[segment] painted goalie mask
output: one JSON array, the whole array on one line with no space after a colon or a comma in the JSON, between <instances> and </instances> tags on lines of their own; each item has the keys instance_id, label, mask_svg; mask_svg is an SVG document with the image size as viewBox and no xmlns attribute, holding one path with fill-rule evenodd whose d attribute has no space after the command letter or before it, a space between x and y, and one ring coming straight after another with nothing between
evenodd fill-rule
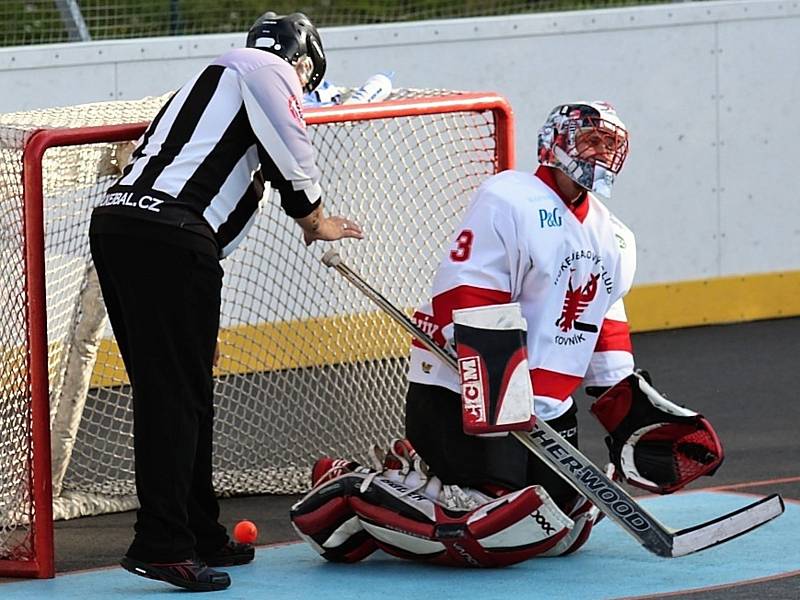
<instances>
[{"instance_id":1,"label":"painted goalie mask","mask_svg":"<svg viewBox=\"0 0 800 600\"><path fill-rule=\"evenodd\" d=\"M627 129L610 104L598 101L562 104L553 109L538 134L538 156L540 164L559 169L577 184L605 198L609 198L615 177L621 170L628 153L628 136Z\"/></svg>"}]
</instances>

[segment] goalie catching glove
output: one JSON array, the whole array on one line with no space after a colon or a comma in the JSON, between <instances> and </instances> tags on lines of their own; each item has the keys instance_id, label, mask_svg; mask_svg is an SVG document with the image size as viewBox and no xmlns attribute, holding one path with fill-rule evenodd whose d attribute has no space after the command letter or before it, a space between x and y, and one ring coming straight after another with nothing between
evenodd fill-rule
<instances>
[{"instance_id":1,"label":"goalie catching glove","mask_svg":"<svg viewBox=\"0 0 800 600\"><path fill-rule=\"evenodd\" d=\"M619 475L629 484L659 494L667 494L680 489L701 475L713 475L724 458L723 448L711 424L700 414L670 402L655 390L646 378L637 372L624 379L603 393L591 407L591 411L610 434L606 439L612 461Z\"/></svg>"}]
</instances>

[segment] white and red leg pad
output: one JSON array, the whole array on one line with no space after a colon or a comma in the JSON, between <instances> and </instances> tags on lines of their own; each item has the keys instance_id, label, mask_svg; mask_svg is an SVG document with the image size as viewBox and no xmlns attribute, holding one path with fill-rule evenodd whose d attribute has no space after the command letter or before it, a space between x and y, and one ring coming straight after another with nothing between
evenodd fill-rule
<instances>
[{"instance_id":1,"label":"white and red leg pad","mask_svg":"<svg viewBox=\"0 0 800 600\"><path fill-rule=\"evenodd\" d=\"M594 526L603 516L599 509L583 496L579 496L574 506L568 513L570 518L574 521L574 525L570 532L561 539L550 550L540 555L544 557L564 556L575 552L587 542Z\"/></svg>"},{"instance_id":2,"label":"white and red leg pad","mask_svg":"<svg viewBox=\"0 0 800 600\"><path fill-rule=\"evenodd\" d=\"M541 486L531 486L495 499L488 499L472 510L453 510L421 493L385 476L379 475L370 480L368 487L351 498L351 504L365 530L371 534L380 548L394 556L452 566L471 567L498 567L510 565L526 560L549 550L568 534L574 522L553 503Z\"/></svg>"},{"instance_id":3,"label":"white and red leg pad","mask_svg":"<svg viewBox=\"0 0 800 600\"><path fill-rule=\"evenodd\" d=\"M361 467L355 467L355 471L336 475L331 478L323 475L316 486L290 509L290 520L298 535L328 561L350 563L359 561L373 553L377 548L375 541L363 528L350 503L351 497L369 474L375 472Z\"/></svg>"}]
</instances>

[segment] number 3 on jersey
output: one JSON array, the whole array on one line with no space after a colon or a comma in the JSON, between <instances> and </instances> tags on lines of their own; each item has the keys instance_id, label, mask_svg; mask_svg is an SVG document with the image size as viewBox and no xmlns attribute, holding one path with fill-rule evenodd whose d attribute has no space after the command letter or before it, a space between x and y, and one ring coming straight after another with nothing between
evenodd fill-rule
<instances>
[{"instance_id":1,"label":"number 3 on jersey","mask_svg":"<svg viewBox=\"0 0 800 600\"><path fill-rule=\"evenodd\" d=\"M456 239L456 246L450 253L451 260L455 262L462 262L469 259L471 252L474 235L472 231L468 229L466 229L461 231L461 232Z\"/></svg>"}]
</instances>

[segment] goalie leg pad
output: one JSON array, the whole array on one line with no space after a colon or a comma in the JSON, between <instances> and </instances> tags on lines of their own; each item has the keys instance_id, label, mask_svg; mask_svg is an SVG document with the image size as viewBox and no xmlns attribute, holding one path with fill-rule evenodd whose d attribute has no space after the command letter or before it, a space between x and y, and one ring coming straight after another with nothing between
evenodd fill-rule
<instances>
[{"instance_id":1,"label":"goalie leg pad","mask_svg":"<svg viewBox=\"0 0 800 600\"><path fill-rule=\"evenodd\" d=\"M568 513L570 518L574 521L574 525L570 532L560 540L549 550L539 556L546 557L565 556L573 553L583 546L588 540L593 528L602 517L602 513L589 500L582 496L580 496L572 510Z\"/></svg>"},{"instance_id":2,"label":"goalie leg pad","mask_svg":"<svg viewBox=\"0 0 800 600\"><path fill-rule=\"evenodd\" d=\"M402 558L420 560L443 565L465 567L500 567L515 564L548 551L568 534L574 523L552 501L541 486L531 486L495 499L486 499L472 510L453 510L430 498L386 477L380 475L371 480L367 488L351 499L351 503L362 525L375 539L379 547L388 553Z\"/></svg>"},{"instance_id":3,"label":"goalie leg pad","mask_svg":"<svg viewBox=\"0 0 800 600\"><path fill-rule=\"evenodd\" d=\"M702 415L673 403L662 396L640 374L636 373L624 379L604 393L591 407L591 411L610 434L606 441L618 472L628 483L655 493L665 494L678 490L701 475L712 475L723 461L724 451L715 430Z\"/></svg>"},{"instance_id":4,"label":"goalie leg pad","mask_svg":"<svg viewBox=\"0 0 800 600\"><path fill-rule=\"evenodd\" d=\"M305 496L290 509L290 520L297 534L324 558L330 561L350 563L359 561L373 553L378 548L374 540L363 528L351 505L352 496L371 471L359 467L357 471L343 474L330 478L321 478L319 483Z\"/></svg>"}]
</instances>

